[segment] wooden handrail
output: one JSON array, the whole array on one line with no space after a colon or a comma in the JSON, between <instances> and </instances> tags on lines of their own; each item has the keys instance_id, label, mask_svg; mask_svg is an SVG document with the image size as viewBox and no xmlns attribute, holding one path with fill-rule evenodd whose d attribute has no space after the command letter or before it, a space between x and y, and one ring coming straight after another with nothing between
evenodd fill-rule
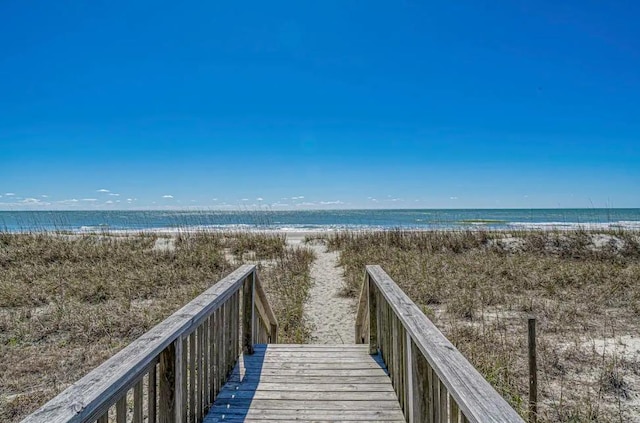
<instances>
[{"instance_id":1,"label":"wooden handrail","mask_svg":"<svg viewBox=\"0 0 640 423\"><path fill-rule=\"evenodd\" d=\"M387 366L393 384L408 422L468 422L477 423L510 422L524 423L523 419L495 390L421 311L418 307L379 266L367 266L356 319L356 343L369 343L371 352L379 352Z\"/></svg>"},{"instance_id":2,"label":"wooden handrail","mask_svg":"<svg viewBox=\"0 0 640 423\"><path fill-rule=\"evenodd\" d=\"M106 423L109 419L109 410L115 411L118 422L127 421L128 395L133 401L133 422L142 422L144 409L147 413L149 422L166 422L201 421L235 365L241 348L250 353L262 332L255 327L269 327L269 337L262 336L263 342L276 341L277 322L261 287L255 265L243 265L99 366L25 419L23 423L50 423L91 422Z\"/></svg>"}]
</instances>

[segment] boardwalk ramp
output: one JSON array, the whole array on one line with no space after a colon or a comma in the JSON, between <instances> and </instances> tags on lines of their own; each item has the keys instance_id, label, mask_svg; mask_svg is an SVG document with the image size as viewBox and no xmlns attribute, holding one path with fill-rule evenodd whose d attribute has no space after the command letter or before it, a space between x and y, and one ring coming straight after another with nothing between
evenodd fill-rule
<instances>
[{"instance_id":1,"label":"boardwalk ramp","mask_svg":"<svg viewBox=\"0 0 640 423\"><path fill-rule=\"evenodd\" d=\"M369 421L449 423L524 423L519 416L379 266L367 266L356 317L354 345L282 345L277 343L278 323L264 292L255 266L245 264L99 366L25 419L23 423L175 423L274 421Z\"/></svg>"},{"instance_id":2,"label":"boardwalk ramp","mask_svg":"<svg viewBox=\"0 0 640 423\"><path fill-rule=\"evenodd\" d=\"M372 421L405 422L404 416L384 365L376 356L371 356L367 345L295 345L265 344L256 346L254 355L242 355L231 377L220 393L204 422L208 423L221 422L286 421Z\"/></svg>"}]
</instances>

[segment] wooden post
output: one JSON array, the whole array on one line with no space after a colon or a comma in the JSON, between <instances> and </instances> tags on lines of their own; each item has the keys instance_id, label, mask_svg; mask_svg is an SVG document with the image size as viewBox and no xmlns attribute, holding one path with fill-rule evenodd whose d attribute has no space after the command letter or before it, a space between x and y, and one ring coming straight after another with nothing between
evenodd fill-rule
<instances>
[{"instance_id":1,"label":"wooden post","mask_svg":"<svg viewBox=\"0 0 640 423\"><path fill-rule=\"evenodd\" d=\"M537 423L537 371L536 348L536 320L534 316L528 319L528 335L529 369L529 414L528 419L530 423Z\"/></svg>"},{"instance_id":2,"label":"wooden post","mask_svg":"<svg viewBox=\"0 0 640 423\"><path fill-rule=\"evenodd\" d=\"M148 399L148 423L156 423L156 408L157 404L156 395L157 391L156 376L156 366L154 365L150 370L148 374L148 391L147 395Z\"/></svg>"},{"instance_id":3,"label":"wooden post","mask_svg":"<svg viewBox=\"0 0 640 423\"><path fill-rule=\"evenodd\" d=\"M367 282L368 299L369 321L369 354L378 354L377 323L377 312L376 293L374 285L369 275L367 275L366 284Z\"/></svg>"},{"instance_id":4,"label":"wooden post","mask_svg":"<svg viewBox=\"0 0 640 423\"><path fill-rule=\"evenodd\" d=\"M406 372L407 388L405 392L407 408L405 411L408 423L413 423L416 421L414 415L415 415L414 406L413 370L412 343L411 336L408 331L405 331L405 336Z\"/></svg>"},{"instance_id":5,"label":"wooden post","mask_svg":"<svg viewBox=\"0 0 640 423\"><path fill-rule=\"evenodd\" d=\"M173 423L180 422L182 418L182 413L183 401L181 388L183 375L181 366L183 353L182 342L179 337L175 342L171 343L160 355L159 376L159 423Z\"/></svg>"},{"instance_id":6,"label":"wooden post","mask_svg":"<svg viewBox=\"0 0 640 423\"><path fill-rule=\"evenodd\" d=\"M254 341L253 334L254 336L253 319L254 300L253 293L255 272L250 274L245 280L243 284L243 314L242 318L243 326L242 330L243 336L243 353L248 354L254 354Z\"/></svg>"}]
</instances>

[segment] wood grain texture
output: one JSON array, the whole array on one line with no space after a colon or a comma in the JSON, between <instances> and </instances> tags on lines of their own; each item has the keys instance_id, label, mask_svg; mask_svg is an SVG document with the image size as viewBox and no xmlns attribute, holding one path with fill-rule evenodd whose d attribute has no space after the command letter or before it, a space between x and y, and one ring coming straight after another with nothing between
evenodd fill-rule
<instances>
[{"instance_id":1,"label":"wood grain texture","mask_svg":"<svg viewBox=\"0 0 640 423\"><path fill-rule=\"evenodd\" d=\"M256 301L260 308L260 314L264 323L269 329L269 334L270 338L267 343L273 344L277 343L278 321L274 313L268 300L259 276L259 272L255 272L255 285Z\"/></svg>"},{"instance_id":2,"label":"wood grain texture","mask_svg":"<svg viewBox=\"0 0 640 423\"><path fill-rule=\"evenodd\" d=\"M423 356L428 363L429 395L428 415L426 420L420 420L416 414L416 421L431 421L440 420L440 398L434 395L441 390L438 383L442 382L448 394L455 402L466 420L473 423L515 422L523 423L522 419L480 374L444 336L422 312L418 306L411 300L379 266L367 266L365 270L384 298L384 301L378 301L379 308L383 302L399 320L404 328L410 335L418 351L413 351L414 369L420 361L417 356ZM389 359L384 353L385 361L391 369L396 358L390 350ZM414 371L414 393L418 382L422 384L422 375L417 375ZM388 319L388 311L381 319L386 322L384 330L389 332ZM414 402L414 411L421 409Z\"/></svg>"},{"instance_id":3,"label":"wood grain texture","mask_svg":"<svg viewBox=\"0 0 640 423\"><path fill-rule=\"evenodd\" d=\"M179 337L196 327L239 289L244 279L255 270L255 265L246 265L239 268L204 292L175 313L133 342L61 393L25 419L23 423L65 423L95 421L130 388L141 377L145 374L151 364L158 360L158 356Z\"/></svg>"},{"instance_id":4,"label":"wood grain texture","mask_svg":"<svg viewBox=\"0 0 640 423\"><path fill-rule=\"evenodd\" d=\"M155 423L156 419L157 395L157 371L156 366L153 366L148 374L147 397L147 407L148 423Z\"/></svg>"},{"instance_id":5,"label":"wood grain texture","mask_svg":"<svg viewBox=\"0 0 640 423\"><path fill-rule=\"evenodd\" d=\"M337 421L388 421L403 422L404 418L397 397L379 357L371 356L367 345L270 345L255 345L254 355L242 355L206 418L204 422L228 421L231 415L235 421L256 420Z\"/></svg>"}]
</instances>

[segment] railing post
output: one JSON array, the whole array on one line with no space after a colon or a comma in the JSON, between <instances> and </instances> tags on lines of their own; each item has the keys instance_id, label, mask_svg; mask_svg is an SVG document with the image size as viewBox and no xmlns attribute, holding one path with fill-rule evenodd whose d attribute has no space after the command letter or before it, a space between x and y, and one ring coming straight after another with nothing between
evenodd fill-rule
<instances>
[{"instance_id":1,"label":"railing post","mask_svg":"<svg viewBox=\"0 0 640 423\"><path fill-rule=\"evenodd\" d=\"M184 407L182 395L182 380L184 376L182 371L183 349L183 344L180 336L166 348L160 355L159 376L159 423L176 423L181 421L182 417L182 407Z\"/></svg>"},{"instance_id":2,"label":"railing post","mask_svg":"<svg viewBox=\"0 0 640 423\"><path fill-rule=\"evenodd\" d=\"M413 367L412 344L411 336L409 332L405 330L405 335L406 371L407 390L405 391L407 408L405 412L407 416L408 423L412 423L415 421L414 414L414 400L413 377Z\"/></svg>"},{"instance_id":3,"label":"railing post","mask_svg":"<svg viewBox=\"0 0 640 423\"><path fill-rule=\"evenodd\" d=\"M368 297L369 323L369 354L378 354L377 323L377 308L376 295L375 288L370 276L367 273L367 280L366 278Z\"/></svg>"},{"instance_id":4,"label":"railing post","mask_svg":"<svg viewBox=\"0 0 640 423\"><path fill-rule=\"evenodd\" d=\"M529 369L529 398L528 419L529 423L537 423L537 370L536 347L536 321L535 317L530 317L528 320L528 347Z\"/></svg>"},{"instance_id":5,"label":"railing post","mask_svg":"<svg viewBox=\"0 0 640 423\"><path fill-rule=\"evenodd\" d=\"M253 325L254 319L253 315L254 311L254 295L255 273L255 269L251 274L247 276L243 284L243 315L242 319L243 323L243 353L248 354L253 354L254 350L254 329Z\"/></svg>"}]
</instances>

